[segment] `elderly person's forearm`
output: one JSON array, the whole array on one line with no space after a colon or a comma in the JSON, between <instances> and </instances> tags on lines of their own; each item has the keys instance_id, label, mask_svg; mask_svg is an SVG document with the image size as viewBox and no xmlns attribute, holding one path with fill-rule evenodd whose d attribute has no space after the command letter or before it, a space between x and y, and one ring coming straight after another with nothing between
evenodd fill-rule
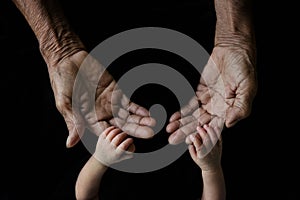
<instances>
[{"instance_id":1,"label":"elderly person's forearm","mask_svg":"<svg viewBox=\"0 0 300 200\"><path fill-rule=\"evenodd\" d=\"M217 20L216 25L215 45L241 45L239 46L246 49L251 48L255 48L255 40L254 33L252 0L214 0Z\"/></svg>"},{"instance_id":2,"label":"elderly person's forearm","mask_svg":"<svg viewBox=\"0 0 300 200\"><path fill-rule=\"evenodd\" d=\"M39 43L41 53L45 60L47 64L51 66L55 66L60 60L73 54L79 51L84 49L84 45L81 42L78 36L72 31L68 22L63 14L62 10L59 3L55 0L12 0L24 16L34 33Z\"/></svg>"}]
</instances>

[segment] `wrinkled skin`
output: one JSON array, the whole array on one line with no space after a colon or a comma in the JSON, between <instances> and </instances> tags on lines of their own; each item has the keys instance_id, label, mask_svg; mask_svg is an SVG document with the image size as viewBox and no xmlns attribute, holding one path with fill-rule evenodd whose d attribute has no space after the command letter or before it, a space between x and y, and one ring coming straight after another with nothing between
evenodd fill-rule
<instances>
[{"instance_id":1,"label":"wrinkled skin","mask_svg":"<svg viewBox=\"0 0 300 200\"><path fill-rule=\"evenodd\" d=\"M207 64L203 70L197 89L196 94L187 105L182 108L180 112L176 112L171 116L170 121L167 127L167 131L171 134L169 137L169 143L173 144L177 144L185 140L187 144L192 143L188 137L191 134L195 134L198 123L201 125L208 123L212 128L219 127L220 133L225 122L226 127L231 127L236 124L239 120L246 118L250 114L251 110L252 102L256 94L257 84L255 70L255 61L250 52L237 46L228 46L224 45L215 47Z\"/></svg>"},{"instance_id":2,"label":"wrinkled skin","mask_svg":"<svg viewBox=\"0 0 300 200\"><path fill-rule=\"evenodd\" d=\"M124 131L129 135L142 138L147 138L152 137L154 133L150 126L155 126L155 120L151 118L148 111L144 108L130 101L122 92L118 87L116 82L113 78L97 60L92 57L85 51L80 51L65 58L53 66L48 66L49 74L57 108L64 118L69 131L69 136L67 140L67 146L72 147L79 141L84 132L85 128L98 135L108 127L114 125ZM100 73L102 75L100 79L96 75ZM84 69L79 71L80 66ZM85 64L82 66L83 60Z\"/></svg>"}]
</instances>

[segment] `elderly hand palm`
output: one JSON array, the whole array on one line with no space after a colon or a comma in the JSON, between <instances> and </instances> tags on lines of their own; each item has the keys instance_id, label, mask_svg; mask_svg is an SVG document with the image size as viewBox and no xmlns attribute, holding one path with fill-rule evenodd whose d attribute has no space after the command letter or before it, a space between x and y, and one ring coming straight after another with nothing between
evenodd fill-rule
<instances>
[{"instance_id":1,"label":"elderly hand palm","mask_svg":"<svg viewBox=\"0 0 300 200\"><path fill-rule=\"evenodd\" d=\"M149 112L144 108L130 101L117 86L116 82L110 74L95 59L91 57L85 51L81 51L62 60L55 66L48 67L52 87L54 94L57 108L63 116L67 125L69 132L69 136L67 142L68 147L75 145L80 139L86 127L94 133L98 135L106 128L112 125L117 126L130 135L143 138L153 137L154 132L149 126L155 126L155 120L149 116ZM99 69L102 75L99 81ZM84 60L85 66L81 66ZM76 87L73 92L74 83ZM80 72L78 77L78 72Z\"/></svg>"},{"instance_id":2,"label":"elderly hand palm","mask_svg":"<svg viewBox=\"0 0 300 200\"><path fill-rule=\"evenodd\" d=\"M171 134L168 141L172 144L176 144L182 142L186 137L186 141L189 145L191 142L187 136L196 133L196 128L198 124L202 125L208 123L212 127L218 126L221 132L224 122L228 128L229 127L233 126L237 121L246 117L250 114L252 101L256 93L256 79L254 66L254 62L246 50L241 48L228 46L222 47L219 46L214 48L210 58L202 73L197 89L196 94L185 107L181 108L181 112L174 113L171 117L170 122L167 127L167 131Z\"/></svg>"}]
</instances>

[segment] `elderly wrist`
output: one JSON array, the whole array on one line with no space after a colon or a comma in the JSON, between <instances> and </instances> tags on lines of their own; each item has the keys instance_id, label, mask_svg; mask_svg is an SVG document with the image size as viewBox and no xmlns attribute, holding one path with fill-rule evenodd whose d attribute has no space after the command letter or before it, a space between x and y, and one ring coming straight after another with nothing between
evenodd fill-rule
<instances>
[{"instance_id":1,"label":"elderly wrist","mask_svg":"<svg viewBox=\"0 0 300 200\"><path fill-rule=\"evenodd\" d=\"M85 50L85 48L83 44L77 35L70 31L61 31L59 32L51 31L51 33L47 35L40 37L39 42L40 51L44 59L48 66L55 66L62 60L66 58L71 56L80 51Z\"/></svg>"},{"instance_id":2,"label":"elderly wrist","mask_svg":"<svg viewBox=\"0 0 300 200\"><path fill-rule=\"evenodd\" d=\"M236 47L247 50L248 51L255 51L256 47L256 44L254 34L248 35L237 33L231 32L227 32L223 31L225 32L216 32L215 39L215 46L226 47Z\"/></svg>"},{"instance_id":3,"label":"elderly wrist","mask_svg":"<svg viewBox=\"0 0 300 200\"><path fill-rule=\"evenodd\" d=\"M250 49L255 49L256 44L255 41L255 34L253 26L250 22L243 22L245 23L235 21L227 22L222 20L221 22L217 22L216 26L215 37L215 46L237 46L242 48L252 50Z\"/></svg>"},{"instance_id":4,"label":"elderly wrist","mask_svg":"<svg viewBox=\"0 0 300 200\"><path fill-rule=\"evenodd\" d=\"M216 46L229 44L230 45L239 45L243 48L251 48L255 47L255 37L253 20L252 11L252 2L248 0L235 0L221 1L215 0L215 6L217 22L216 21L215 44Z\"/></svg>"},{"instance_id":5,"label":"elderly wrist","mask_svg":"<svg viewBox=\"0 0 300 200\"><path fill-rule=\"evenodd\" d=\"M244 58L248 58L251 65L255 65L257 56L256 53L256 44L254 39L243 36L231 34L232 35L226 35L222 34L215 37L215 48L222 49L226 51L238 52L239 54L244 56Z\"/></svg>"}]
</instances>

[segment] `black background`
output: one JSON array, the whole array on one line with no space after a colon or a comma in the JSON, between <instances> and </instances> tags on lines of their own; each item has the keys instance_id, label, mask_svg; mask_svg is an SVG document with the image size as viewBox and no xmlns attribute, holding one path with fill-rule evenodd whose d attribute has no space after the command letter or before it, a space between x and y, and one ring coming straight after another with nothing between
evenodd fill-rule
<instances>
[{"instance_id":1,"label":"black background","mask_svg":"<svg viewBox=\"0 0 300 200\"><path fill-rule=\"evenodd\" d=\"M0 199L73 199L75 181L80 169L89 155L81 143L70 149L65 149L65 142L68 133L62 117L56 109L46 66L39 52L38 44L30 27L11 1L3 0L0 6L0 38L1 78L0 83L2 108L0 150L1 167L0 178ZM287 23L293 20L283 13L288 12L283 6L272 2L273 7L266 3L256 1L254 8L255 25L258 51L258 61L257 65L259 86L258 93L254 101L251 115L232 128L223 130L224 147L222 160L227 190L228 200L261 199L299 199L296 166L295 162L300 158L296 155L295 136L298 131L292 128L297 126L283 110L295 112L292 104L296 94L288 91L289 84L284 84L282 71L290 73L295 64L288 64L291 48L284 45L289 43L293 26ZM169 28L179 31L197 40L208 52L212 51L215 18L212 4L204 1L184 1L176 3L157 1L141 1L137 3L130 3L87 1L65 1L61 1L66 16L74 29L89 50L105 39L115 34L128 29L146 26L157 26ZM186 153L180 159L163 169L154 172L142 174L130 174L109 170L103 180L101 194L109 199L141 199L160 199L166 196L170 199L193 199L201 194L201 177L198 169ZM113 67L122 64L125 68L150 61L159 61L174 67L188 69L188 65L173 55L156 51L141 51L115 63L111 68L111 72L116 78L122 74ZM168 116L177 109L176 102L171 102L172 96L163 88L154 86L145 88L134 95L133 100L147 107L154 103L168 104ZM153 141L139 143L150 149L159 141L166 141L167 136L163 132ZM195 83L196 77L190 76L191 84ZM154 96L145 95L145 90ZM283 102L288 98L288 102Z\"/></svg>"}]
</instances>

